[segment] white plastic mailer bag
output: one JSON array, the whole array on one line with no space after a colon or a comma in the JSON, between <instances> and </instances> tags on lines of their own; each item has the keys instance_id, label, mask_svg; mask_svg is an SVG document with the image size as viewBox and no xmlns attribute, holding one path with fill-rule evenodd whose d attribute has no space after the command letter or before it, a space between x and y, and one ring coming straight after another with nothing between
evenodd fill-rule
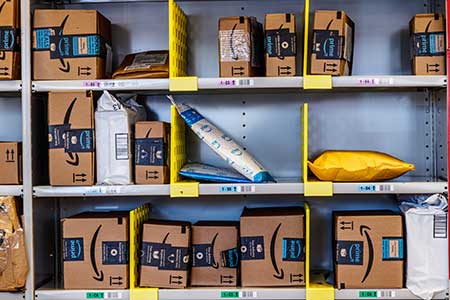
<instances>
[{"instance_id":1,"label":"white plastic mailer bag","mask_svg":"<svg viewBox=\"0 0 450 300\"><path fill-rule=\"evenodd\" d=\"M223 132L197 112L196 110L185 104L177 104L171 96L167 96L176 107L179 113L187 124L196 134L202 141L206 143L209 147L232 167L244 176L254 182L273 182L274 180L270 174L263 168L261 164L254 159L249 153L240 146L229 136Z\"/></svg>"},{"instance_id":2,"label":"white plastic mailer bag","mask_svg":"<svg viewBox=\"0 0 450 300\"><path fill-rule=\"evenodd\" d=\"M132 97L123 101L119 100L107 91L104 91L103 95L98 100L95 114L96 132L97 181L98 184L115 185L133 184L133 179L132 135L132 125L139 121L146 119L145 109L135 101Z\"/></svg>"},{"instance_id":3,"label":"white plastic mailer bag","mask_svg":"<svg viewBox=\"0 0 450 300\"><path fill-rule=\"evenodd\" d=\"M415 295L423 299L432 299L435 293L445 291L448 287L448 227L447 229L448 206L446 197L440 194L436 194L429 197L424 197L416 196L402 203L400 207L405 216L407 239L407 275L406 286Z\"/></svg>"}]
</instances>

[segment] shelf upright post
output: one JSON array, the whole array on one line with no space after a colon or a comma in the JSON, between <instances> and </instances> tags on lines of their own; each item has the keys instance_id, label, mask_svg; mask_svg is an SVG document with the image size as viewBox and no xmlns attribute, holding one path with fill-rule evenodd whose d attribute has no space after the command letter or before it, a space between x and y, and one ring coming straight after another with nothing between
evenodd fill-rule
<instances>
[{"instance_id":1,"label":"shelf upright post","mask_svg":"<svg viewBox=\"0 0 450 300\"><path fill-rule=\"evenodd\" d=\"M450 186L449 169L450 171L450 160L448 160L448 155L450 151L449 143L450 139L450 90L448 84L450 77L450 43L449 36L450 28L449 15L448 11L450 8L450 0L446 0L445 7L445 16L447 28L447 38L446 36L447 44L447 59L446 63L447 67L447 85L446 89L447 93L447 145L447 159L448 163L447 170L447 182L448 180L447 186ZM448 224L447 228L450 228L450 218L447 218ZM450 284L450 260L449 262L449 286ZM450 249L450 238L449 240L449 251ZM450 250L449 252L449 258L450 256Z\"/></svg>"},{"instance_id":2,"label":"shelf upright post","mask_svg":"<svg viewBox=\"0 0 450 300\"><path fill-rule=\"evenodd\" d=\"M331 75L312 75L308 74L309 48L309 12L310 2L309 0L305 0L304 9L304 38L303 61L303 89L332 89L332 79Z\"/></svg>"},{"instance_id":3,"label":"shelf upright post","mask_svg":"<svg viewBox=\"0 0 450 300\"><path fill-rule=\"evenodd\" d=\"M168 0L169 10L169 85L169 90L175 92L194 91L198 91L198 78L195 76L187 76L187 54L188 40L187 42L188 32L187 27L188 25L187 16L174 0Z\"/></svg>"},{"instance_id":4,"label":"shelf upright post","mask_svg":"<svg viewBox=\"0 0 450 300\"><path fill-rule=\"evenodd\" d=\"M23 195L23 205L25 242L29 268L26 283L25 300L33 300L35 296L34 258L33 217L33 200L32 165L32 143L31 106L32 104L31 97L32 88L31 75L31 5L30 0L21 0L20 3L21 61L21 81L22 79L21 96L22 124L22 151Z\"/></svg>"}]
</instances>

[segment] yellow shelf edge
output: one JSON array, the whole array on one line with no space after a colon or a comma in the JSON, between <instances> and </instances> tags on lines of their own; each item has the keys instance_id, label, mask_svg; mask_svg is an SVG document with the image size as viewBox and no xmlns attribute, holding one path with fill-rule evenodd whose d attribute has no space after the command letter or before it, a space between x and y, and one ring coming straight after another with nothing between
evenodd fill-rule
<instances>
[{"instance_id":1,"label":"yellow shelf edge","mask_svg":"<svg viewBox=\"0 0 450 300\"><path fill-rule=\"evenodd\" d=\"M198 91L198 77L196 76L186 76L182 77L178 77L170 78L169 81L169 91L174 92L196 91Z\"/></svg>"},{"instance_id":2,"label":"yellow shelf edge","mask_svg":"<svg viewBox=\"0 0 450 300\"><path fill-rule=\"evenodd\" d=\"M199 182L178 182L170 185L170 196L173 197L199 197Z\"/></svg>"},{"instance_id":3,"label":"yellow shelf edge","mask_svg":"<svg viewBox=\"0 0 450 300\"><path fill-rule=\"evenodd\" d=\"M157 288L132 288L134 289L130 289L130 300L158 300L159 294L159 289Z\"/></svg>"},{"instance_id":4,"label":"yellow shelf edge","mask_svg":"<svg viewBox=\"0 0 450 300\"><path fill-rule=\"evenodd\" d=\"M332 76L330 75L305 75L303 79L303 89L332 89Z\"/></svg>"}]
</instances>

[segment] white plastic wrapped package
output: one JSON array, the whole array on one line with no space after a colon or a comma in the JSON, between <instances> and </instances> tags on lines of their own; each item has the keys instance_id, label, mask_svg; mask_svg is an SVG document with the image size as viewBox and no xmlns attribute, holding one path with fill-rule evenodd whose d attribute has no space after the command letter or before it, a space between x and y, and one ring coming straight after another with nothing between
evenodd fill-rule
<instances>
[{"instance_id":1,"label":"white plastic wrapped package","mask_svg":"<svg viewBox=\"0 0 450 300\"><path fill-rule=\"evenodd\" d=\"M199 137L206 144L232 167L244 176L254 182L273 182L274 180L270 174L245 150L240 146L230 137L215 126L196 111L196 110L185 104L177 104L171 96L168 97L176 107L178 111L187 124Z\"/></svg>"},{"instance_id":2,"label":"white plastic wrapped package","mask_svg":"<svg viewBox=\"0 0 450 300\"><path fill-rule=\"evenodd\" d=\"M251 182L249 179L236 172L232 170L221 169L213 166L202 164L194 163L184 165L178 173L183 176L197 180L201 180L214 182L235 183L247 183Z\"/></svg>"},{"instance_id":3,"label":"white plastic wrapped package","mask_svg":"<svg viewBox=\"0 0 450 300\"><path fill-rule=\"evenodd\" d=\"M115 185L133 184L133 161L131 144L132 140L132 125L138 121L145 120L146 116L145 109L132 98L120 101L106 90L98 100L95 114L96 132L97 181L98 184Z\"/></svg>"},{"instance_id":4,"label":"white plastic wrapped package","mask_svg":"<svg viewBox=\"0 0 450 300\"><path fill-rule=\"evenodd\" d=\"M432 299L435 293L445 291L448 287L448 256L447 199L442 194L437 194L427 198L415 197L401 204L400 208L405 215L405 219L407 235L407 275L406 286L415 295L423 299Z\"/></svg>"}]
</instances>

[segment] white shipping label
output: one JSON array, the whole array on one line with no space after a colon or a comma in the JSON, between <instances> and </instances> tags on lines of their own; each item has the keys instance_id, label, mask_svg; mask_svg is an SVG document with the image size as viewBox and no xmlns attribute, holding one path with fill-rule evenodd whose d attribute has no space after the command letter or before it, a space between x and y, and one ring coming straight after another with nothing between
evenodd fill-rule
<instances>
[{"instance_id":1,"label":"white shipping label","mask_svg":"<svg viewBox=\"0 0 450 300\"><path fill-rule=\"evenodd\" d=\"M117 160L127 160L129 159L128 134L126 133L116 133L115 138L116 159Z\"/></svg>"},{"instance_id":2,"label":"white shipping label","mask_svg":"<svg viewBox=\"0 0 450 300\"><path fill-rule=\"evenodd\" d=\"M153 66L158 66L166 64L167 59L169 54L165 53L138 53L140 54L136 54L134 59L131 65L125 67L125 71L133 70L137 69L141 69L145 68L149 69Z\"/></svg>"},{"instance_id":3,"label":"white shipping label","mask_svg":"<svg viewBox=\"0 0 450 300\"><path fill-rule=\"evenodd\" d=\"M250 44L250 33L243 30L219 30L220 52L220 61L223 62L244 61L249 62L251 49Z\"/></svg>"}]
</instances>

